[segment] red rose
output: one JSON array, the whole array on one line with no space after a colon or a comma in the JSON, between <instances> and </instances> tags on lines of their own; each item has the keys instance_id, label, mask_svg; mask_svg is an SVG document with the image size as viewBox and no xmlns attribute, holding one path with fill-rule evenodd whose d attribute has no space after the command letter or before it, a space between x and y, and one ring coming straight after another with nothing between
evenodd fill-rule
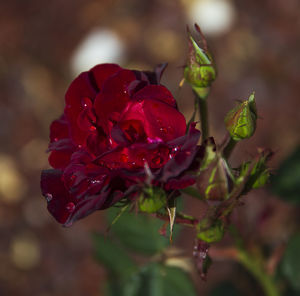
<instances>
[{"instance_id":1,"label":"red rose","mask_svg":"<svg viewBox=\"0 0 300 296\"><path fill-rule=\"evenodd\" d=\"M54 169L42 171L41 182L42 191L48 202L48 209L58 222L67 226L96 210L103 209L109 207L124 197L132 198L139 189L146 176L145 171L145 162L149 167L154 177L153 182L167 190L171 190L183 188L194 183L194 177L185 176L184 172L191 167L198 150L197 142L201 133L192 125L186 136L186 118L178 111L176 102L168 89L158 83L165 66L157 68L155 72L142 72L123 69L119 66L114 64L102 64L96 66L89 71L81 73L71 84L65 96L66 106L63 115L52 123L50 128L49 163Z\"/></svg>"}]
</instances>

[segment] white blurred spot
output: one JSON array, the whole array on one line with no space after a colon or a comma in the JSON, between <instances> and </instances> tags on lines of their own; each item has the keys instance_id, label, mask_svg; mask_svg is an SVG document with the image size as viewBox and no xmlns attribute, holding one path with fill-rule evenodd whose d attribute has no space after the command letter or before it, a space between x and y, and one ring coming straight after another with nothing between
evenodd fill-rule
<instances>
[{"instance_id":1,"label":"white blurred spot","mask_svg":"<svg viewBox=\"0 0 300 296\"><path fill-rule=\"evenodd\" d=\"M200 27L204 34L208 34L215 35L224 33L230 29L233 23L235 17L235 13L234 8L232 4L229 0L196 0L192 2L188 9L188 13L189 19L192 24L197 23Z\"/></svg>"},{"instance_id":2,"label":"white blurred spot","mask_svg":"<svg viewBox=\"0 0 300 296\"><path fill-rule=\"evenodd\" d=\"M75 51L71 59L71 66L73 71L76 76L81 72L86 71L96 65L100 63L122 63L125 57L125 47L123 43L116 33L111 30L105 29L96 29L86 36L86 37L79 45Z\"/></svg>"}]
</instances>

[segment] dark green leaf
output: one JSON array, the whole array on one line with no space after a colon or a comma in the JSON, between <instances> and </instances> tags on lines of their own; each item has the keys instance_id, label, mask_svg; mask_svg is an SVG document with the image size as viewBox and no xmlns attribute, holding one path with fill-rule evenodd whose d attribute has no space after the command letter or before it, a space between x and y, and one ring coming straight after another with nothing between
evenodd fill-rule
<instances>
[{"instance_id":1,"label":"dark green leaf","mask_svg":"<svg viewBox=\"0 0 300 296\"><path fill-rule=\"evenodd\" d=\"M178 268L172 267L164 266L160 264L150 264L142 269L138 276L139 285L135 285L136 291L132 290L130 296L181 296L185 295L190 296L196 296L195 288L189 276L182 270ZM130 285L132 285L128 282L126 289ZM137 282L137 276L133 279Z\"/></svg>"},{"instance_id":2,"label":"dark green leaf","mask_svg":"<svg viewBox=\"0 0 300 296\"><path fill-rule=\"evenodd\" d=\"M189 275L182 270L176 267L165 266L157 263L152 263L131 274L129 277L121 279L111 276L106 289L106 295L111 296L196 296L194 285Z\"/></svg>"},{"instance_id":3,"label":"dark green leaf","mask_svg":"<svg viewBox=\"0 0 300 296\"><path fill-rule=\"evenodd\" d=\"M134 263L124 250L115 243L112 242L109 237L105 237L104 235L100 234L93 234L93 239L96 259L102 263L108 270L116 274L122 275L123 274L128 274L136 268Z\"/></svg>"},{"instance_id":4,"label":"dark green leaf","mask_svg":"<svg viewBox=\"0 0 300 296\"><path fill-rule=\"evenodd\" d=\"M243 295L239 293L239 292L233 284L234 283L228 282L224 282L213 288L209 294L209 296L238 296Z\"/></svg>"},{"instance_id":5,"label":"dark green leaf","mask_svg":"<svg viewBox=\"0 0 300 296\"><path fill-rule=\"evenodd\" d=\"M271 186L272 192L280 197L286 201L298 204L300 203L300 147L298 147L280 166L276 175L272 176L271 181Z\"/></svg>"},{"instance_id":6,"label":"dark green leaf","mask_svg":"<svg viewBox=\"0 0 300 296\"><path fill-rule=\"evenodd\" d=\"M281 263L281 269L283 274L287 279L293 288L299 291L300 291L300 258L299 254L300 246L300 233L291 238L289 241L283 257Z\"/></svg>"},{"instance_id":7,"label":"dark green leaf","mask_svg":"<svg viewBox=\"0 0 300 296\"><path fill-rule=\"evenodd\" d=\"M135 251L146 254L153 254L162 250L169 244L169 240L159 234L159 230L162 226L163 222L155 218L148 215L131 213L127 211L121 216L117 222L111 228L112 232L116 235L123 245L128 248ZM112 208L106 212L110 223L117 214L118 210L115 208Z\"/></svg>"}]
</instances>

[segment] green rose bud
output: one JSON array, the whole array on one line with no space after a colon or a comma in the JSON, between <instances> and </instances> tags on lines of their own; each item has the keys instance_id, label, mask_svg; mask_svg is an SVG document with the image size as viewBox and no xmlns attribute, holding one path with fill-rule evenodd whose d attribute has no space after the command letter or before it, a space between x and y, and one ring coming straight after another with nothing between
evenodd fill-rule
<instances>
[{"instance_id":1,"label":"green rose bud","mask_svg":"<svg viewBox=\"0 0 300 296\"><path fill-rule=\"evenodd\" d=\"M223 159L218 151L216 151L216 147L212 139L209 139L206 143L205 155L196 181L197 187L201 196L208 200L221 201L225 200L228 198L230 190L232 183L232 176L225 160Z\"/></svg>"},{"instance_id":2,"label":"green rose bud","mask_svg":"<svg viewBox=\"0 0 300 296\"><path fill-rule=\"evenodd\" d=\"M200 88L205 88L209 87L216 77L216 71L214 67L212 59L210 55L207 50L206 41L202 35L199 27L196 24L195 27L196 29L201 36L204 45L204 49L201 48L192 36L190 32L188 31L189 52L187 65L184 70L184 77L186 80L193 88L196 92Z\"/></svg>"},{"instance_id":3,"label":"green rose bud","mask_svg":"<svg viewBox=\"0 0 300 296\"><path fill-rule=\"evenodd\" d=\"M252 93L249 98L249 99L241 103L228 113L225 118L225 124L228 131L230 135L233 140L238 141L249 138L254 134L256 127L257 113L255 101L254 93Z\"/></svg>"},{"instance_id":4,"label":"green rose bud","mask_svg":"<svg viewBox=\"0 0 300 296\"><path fill-rule=\"evenodd\" d=\"M207 243L211 243L220 241L223 237L224 233L224 225L222 221L221 220L217 220L213 222L211 222L208 218L204 218L197 226L197 238Z\"/></svg>"},{"instance_id":5,"label":"green rose bud","mask_svg":"<svg viewBox=\"0 0 300 296\"><path fill-rule=\"evenodd\" d=\"M139 199L139 208L142 212L153 213L157 212L160 209L165 206L166 206L166 195L165 191L161 188L157 187L147 187L143 189L143 193L141 195Z\"/></svg>"}]
</instances>

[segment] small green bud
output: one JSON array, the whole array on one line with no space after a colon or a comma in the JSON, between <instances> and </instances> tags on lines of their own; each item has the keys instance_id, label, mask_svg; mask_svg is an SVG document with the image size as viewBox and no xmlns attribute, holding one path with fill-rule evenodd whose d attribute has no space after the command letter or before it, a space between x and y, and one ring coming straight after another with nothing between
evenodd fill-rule
<instances>
[{"instance_id":1,"label":"small green bud","mask_svg":"<svg viewBox=\"0 0 300 296\"><path fill-rule=\"evenodd\" d=\"M153 213L157 212L160 209L164 206L166 206L166 195L165 191L161 188L157 187L146 187L141 195L139 199L139 208L142 212Z\"/></svg>"},{"instance_id":2,"label":"small green bud","mask_svg":"<svg viewBox=\"0 0 300 296\"><path fill-rule=\"evenodd\" d=\"M225 230L224 229L224 225L222 221L221 220L217 220L212 223L208 218L204 218L197 226L197 238L205 242L210 243L217 242L221 240L223 238Z\"/></svg>"},{"instance_id":3,"label":"small green bud","mask_svg":"<svg viewBox=\"0 0 300 296\"><path fill-rule=\"evenodd\" d=\"M216 77L216 73L211 56L208 52L206 46L206 41L203 36L198 26L195 26L196 29L201 36L204 45L204 49L201 48L195 40L189 31L188 32L189 53L187 65L184 70L184 76L187 82L192 86L195 91L199 88L205 88L209 87Z\"/></svg>"},{"instance_id":4,"label":"small green bud","mask_svg":"<svg viewBox=\"0 0 300 296\"><path fill-rule=\"evenodd\" d=\"M228 199L232 181L232 175L229 170L228 166L225 160L223 159L218 151L216 151L216 147L212 139L208 139L206 142L205 153L203 161L196 181L197 187L201 196L208 200L221 201Z\"/></svg>"},{"instance_id":5,"label":"small green bud","mask_svg":"<svg viewBox=\"0 0 300 296\"><path fill-rule=\"evenodd\" d=\"M256 127L257 113L255 101L254 93L252 93L249 98L249 99L241 103L233 109L226 115L225 120L225 124L228 131L230 135L233 140L238 141L249 138L254 134Z\"/></svg>"}]
</instances>

